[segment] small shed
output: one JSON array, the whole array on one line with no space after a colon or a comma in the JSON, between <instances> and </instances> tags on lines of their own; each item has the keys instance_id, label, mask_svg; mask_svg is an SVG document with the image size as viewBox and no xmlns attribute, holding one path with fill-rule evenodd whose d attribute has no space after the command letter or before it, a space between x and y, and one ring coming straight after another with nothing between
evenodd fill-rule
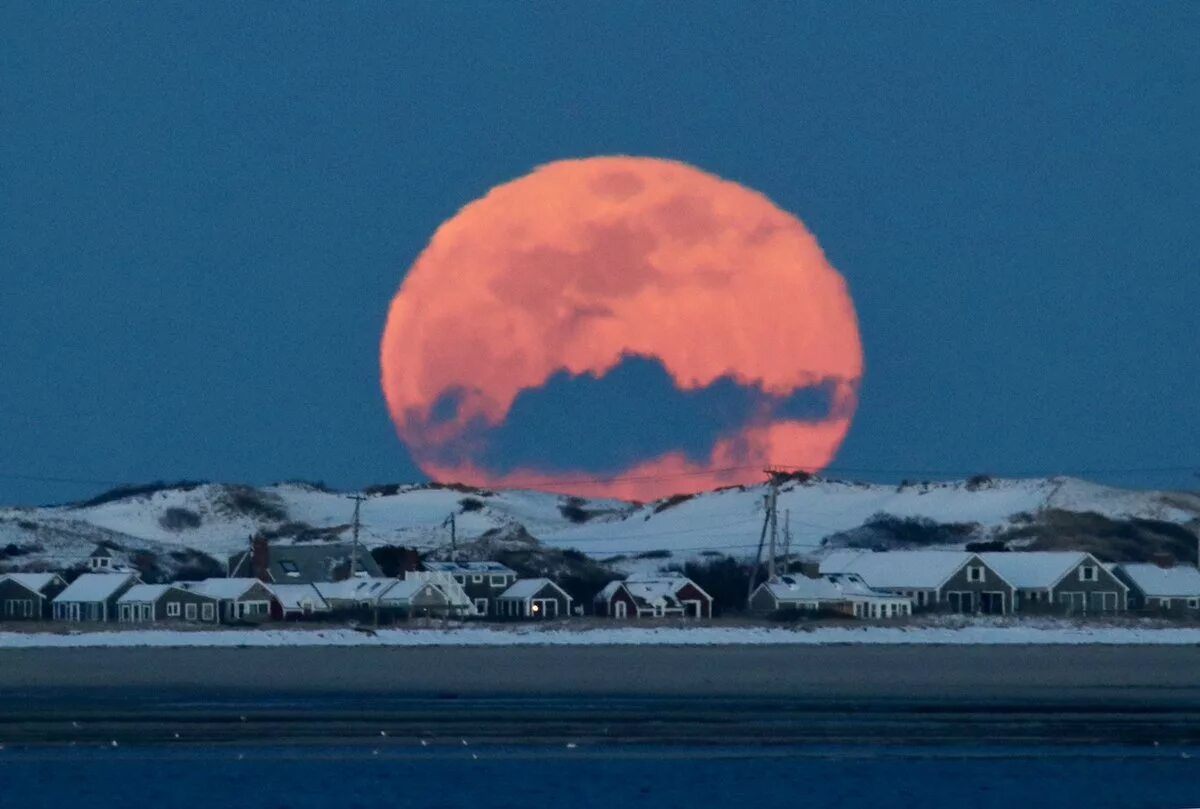
<instances>
[{"instance_id":1,"label":"small shed","mask_svg":"<svg viewBox=\"0 0 1200 809\"><path fill-rule=\"evenodd\" d=\"M570 612L572 597L554 582L547 578L536 578L517 581L496 598L498 616L514 618L551 619L568 616Z\"/></svg>"}]
</instances>

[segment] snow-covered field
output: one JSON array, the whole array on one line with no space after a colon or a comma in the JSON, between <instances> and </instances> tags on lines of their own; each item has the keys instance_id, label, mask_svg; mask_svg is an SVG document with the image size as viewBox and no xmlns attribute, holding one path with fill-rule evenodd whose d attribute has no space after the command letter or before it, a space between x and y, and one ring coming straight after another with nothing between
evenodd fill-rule
<instances>
[{"instance_id":1,"label":"snow-covered field","mask_svg":"<svg viewBox=\"0 0 1200 809\"><path fill-rule=\"evenodd\" d=\"M366 545L404 545L429 551L449 548L447 517L454 514L460 543L490 531L522 528L549 546L575 549L600 560L620 556L636 567L638 554L667 551L674 562L713 553L745 558L754 555L762 522L763 486L739 487L643 505L607 500L591 500L531 491L477 491L425 486L403 486L369 496L362 506L362 539ZM172 553L191 548L219 559L246 546L249 535L261 530L276 532L285 540L300 527L327 537L348 538L354 505L345 494L296 483L255 488L214 484L169 488L96 504L29 508L0 508L0 545L34 549L5 561L11 569L29 569L38 565L63 568L80 563L100 540L110 541L130 554L143 549L169 562ZM828 535L858 527L881 512L898 517L921 517L943 523L966 522L997 530L1013 525L1015 517L1052 509L1093 512L1115 518L1138 517L1187 525L1200 519L1200 495L1118 489L1069 478L938 482L895 486L820 479L784 484L779 499L780 512L788 514L794 551L812 550Z\"/></svg>"},{"instance_id":2,"label":"snow-covered field","mask_svg":"<svg viewBox=\"0 0 1200 809\"><path fill-rule=\"evenodd\" d=\"M29 648L212 647L243 647L247 648L383 646L394 647L470 646L712 646L889 644L930 645L1200 645L1200 628L1145 625L1086 627L1064 623L1044 622L1035 624L898 627L815 627L800 629L777 627L630 627L575 630L526 627L507 629L469 628L380 629L371 634L350 629L304 630L270 629L211 631L139 630L66 634L0 632L0 650Z\"/></svg>"}]
</instances>

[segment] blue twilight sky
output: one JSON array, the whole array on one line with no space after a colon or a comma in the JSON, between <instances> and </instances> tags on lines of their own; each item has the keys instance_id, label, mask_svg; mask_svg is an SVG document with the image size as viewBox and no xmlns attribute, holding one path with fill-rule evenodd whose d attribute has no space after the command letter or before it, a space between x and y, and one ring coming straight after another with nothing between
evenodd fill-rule
<instances>
[{"instance_id":1,"label":"blue twilight sky","mask_svg":"<svg viewBox=\"0 0 1200 809\"><path fill-rule=\"evenodd\" d=\"M849 283L860 316L867 366L858 418L837 462L851 476L888 479L970 471L1019 474L1184 467L1172 472L1111 472L1094 476L1129 485L1200 486L1200 186L1200 3L735 3L651 3L7 3L0 14L0 502L47 502L83 496L111 481L198 478L260 482L302 477L344 486L421 477L395 436L378 389L377 345L391 295L437 225L490 187L556 158L622 153L676 158L759 190L806 222ZM538 441L514 446L520 457L559 462L572 443L534 433ZM555 409L551 386L526 401L531 425ZM642 408L622 407L610 416L643 423L662 403L655 397ZM603 393L626 400L616 378ZM606 449L581 437L584 455Z\"/></svg>"}]
</instances>

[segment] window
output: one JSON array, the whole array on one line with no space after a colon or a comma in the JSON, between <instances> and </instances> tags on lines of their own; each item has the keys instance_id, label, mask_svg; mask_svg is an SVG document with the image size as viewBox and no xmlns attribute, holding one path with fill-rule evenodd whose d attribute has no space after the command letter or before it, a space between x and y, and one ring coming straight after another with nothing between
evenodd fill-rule
<instances>
[{"instance_id":1,"label":"window","mask_svg":"<svg viewBox=\"0 0 1200 809\"><path fill-rule=\"evenodd\" d=\"M984 567L980 565L972 565L967 567L968 579L969 582L982 582L985 580Z\"/></svg>"},{"instance_id":2,"label":"window","mask_svg":"<svg viewBox=\"0 0 1200 809\"><path fill-rule=\"evenodd\" d=\"M166 614L168 618L177 618L180 616L181 606L179 602L168 602Z\"/></svg>"},{"instance_id":3,"label":"window","mask_svg":"<svg viewBox=\"0 0 1200 809\"><path fill-rule=\"evenodd\" d=\"M1081 581L1091 581L1093 582L1098 580L1098 571L1097 567L1091 565L1081 566L1079 576Z\"/></svg>"},{"instance_id":4,"label":"window","mask_svg":"<svg viewBox=\"0 0 1200 809\"><path fill-rule=\"evenodd\" d=\"M507 583L507 577L504 575L490 575L490 585L494 587L504 587Z\"/></svg>"},{"instance_id":5,"label":"window","mask_svg":"<svg viewBox=\"0 0 1200 809\"><path fill-rule=\"evenodd\" d=\"M295 562L288 560L279 560L280 567L284 572L287 575L291 577L296 577L300 576L298 567Z\"/></svg>"},{"instance_id":6,"label":"window","mask_svg":"<svg viewBox=\"0 0 1200 809\"><path fill-rule=\"evenodd\" d=\"M483 574L474 574L471 578L473 583L482 583L484 579Z\"/></svg>"},{"instance_id":7,"label":"window","mask_svg":"<svg viewBox=\"0 0 1200 809\"><path fill-rule=\"evenodd\" d=\"M202 615L204 621L212 621L215 616L215 608L213 604L209 603L202 604Z\"/></svg>"},{"instance_id":8,"label":"window","mask_svg":"<svg viewBox=\"0 0 1200 809\"><path fill-rule=\"evenodd\" d=\"M196 620L197 614L197 605L193 603L190 603L185 605L185 616L187 620L192 621Z\"/></svg>"},{"instance_id":9,"label":"window","mask_svg":"<svg viewBox=\"0 0 1200 809\"><path fill-rule=\"evenodd\" d=\"M487 615L489 611L488 608L488 599L484 598L478 598L474 600L474 605L478 613L482 615Z\"/></svg>"}]
</instances>

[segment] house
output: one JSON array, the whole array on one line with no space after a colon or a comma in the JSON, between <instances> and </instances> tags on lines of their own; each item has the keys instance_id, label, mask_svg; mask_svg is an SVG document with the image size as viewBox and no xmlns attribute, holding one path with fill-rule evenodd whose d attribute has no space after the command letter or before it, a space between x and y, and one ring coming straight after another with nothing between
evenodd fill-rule
<instances>
[{"instance_id":1,"label":"house","mask_svg":"<svg viewBox=\"0 0 1200 809\"><path fill-rule=\"evenodd\" d=\"M381 614L397 617L407 618L417 616L445 616L454 613L450 598L442 588L431 582L412 579L397 580L377 598L377 605Z\"/></svg>"},{"instance_id":2,"label":"house","mask_svg":"<svg viewBox=\"0 0 1200 809\"><path fill-rule=\"evenodd\" d=\"M273 620L281 620L283 616L282 606L267 585L255 578L214 578L196 582L186 582L179 585L189 591L203 595L215 600L218 605L218 621L222 623L251 622L258 623Z\"/></svg>"},{"instance_id":3,"label":"house","mask_svg":"<svg viewBox=\"0 0 1200 809\"><path fill-rule=\"evenodd\" d=\"M647 575L642 574L611 582L593 598L593 607L596 615L619 619L649 617L689 617L706 618L712 616L712 597L687 577L677 574Z\"/></svg>"},{"instance_id":4,"label":"house","mask_svg":"<svg viewBox=\"0 0 1200 809\"><path fill-rule=\"evenodd\" d=\"M762 614L769 614L787 610L806 611L835 611L856 617L880 619L906 617L912 614L912 600L906 597L871 589L856 573L832 573L811 578L803 575L785 575L759 585L751 596L749 603L751 611Z\"/></svg>"},{"instance_id":5,"label":"house","mask_svg":"<svg viewBox=\"0 0 1200 809\"><path fill-rule=\"evenodd\" d=\"M498 562L490 561L458 562L446 562L426 561L424 565L427 571L449 574L463 588L479 615L496 615L496 599L518 579L517 573L510 568Z\"/></svg>"},{"instance_id":6,"label":"house","mask_svg":"<svg viewBox=\"0 0 1200 809\"><path fill-rule=\"evenodd\" d=\"M487 614L479 611L476 606L483 606L482 602L473 601L455 575L449 572L427 571L405 571L403 581L408 582L421 582L433 584L447 596L449 615L473 617Z\"/></svg>"},{"instance_id":7,"label":"house","mask_svg":"<svg viewBox=\"0 0 1200 809\"><path fill-rule=\"evenodd\" d=\"M169 620L210 623L216 623L218 606L215 599L177 585L157 584L136 584L117 599L117 620L123 623L143 623Z\"/></svg>"},{"instance_id":8,"label":"house","mask_svg":"<svg viewBox=\"0 0 1200 809\"><path fill-rule=\"evenodd\" d=\"M358 580L352 579L331 583L319 583L314 586L335 612L356 612L367 613L376 618L406 618L416 615L446 615L456 612L451 600L439 586L430 581L415 579L372 578ZM470 606L464 595L461 600L464 607Z\"/></svg>"},{"instance_id":9,"label":"house","mask_svg":"<svg viewBox=\"0 0 1200 809\"><path fill-rule=\"evenodd\" d=\"M938 609L958 613L1008 614L1014 610L1015 586L978 554L964 551L919 550L880 552L858 551L837 551L824 558L819 565L819 574L856 573L869 588L903 596L912 600L916 609Z\"/></svg>"},{"instance_id":10,"label":"house","mask_svg":"<svg viewBox=\"0 0 1200 809\"><path fill-rule=\"evenodd\" d=\"M51 605L54 598L66 588L66 581L60 576L53 573L12 573L0 577L0 620L49 620L52 614Z\"/></svg>"},{"instance_id":11,"label":"house","mask_svg":"<svg viewBox=\"0 0 1200 809\"><path fill-rule=\"evenodd\" d=\"M53 599L53 616L55 620L66 621L108 622L117 619L117 600L129 589L140 582L138 576L132 573L105 573L83 573Z\"/></svg>"},{"instance_id":12,"label":"house","mask_svg":"<svg viewBox=\"0 0 1200 809\"><path fill-rule=\"evenodd\" d=\"M251 548L228 557L229 577L253 577L268 583L279 584L307 584L338 581L352 576L382 577L382 571L370 553L363 547L350 544L317 542L299 544L271 545L265 537L256 536L251 539Z\"/></svg>"},{"instance_id":13,"label":"house","mask_svg":"<svg viewBox=\"0 0 1200 809\"><path fill-rule=\"evenodd\" d=\"M1200 616L1200 569L1189 565L1171 565L1152 563L1127 563L1114 566L1114 573L1130 586L1129 597L1129 608L1173 615Z\"/></svg>"},{"instance_id":14,"label":"house","mask_svg":"<svg viewBox=\"0 0 1200 809\"><path fill-rule=\"evenodd\" d=\"M332 610L331 606L322 596L314 584L273 584L270 588L279 602L282 613L284 619L310 617L329 614Z\"/></svg>"},{"instance_id":15,"label":"house","mask_svg":"<svg viewBox=\"0 0 1200 809\"><path fill-rule=\"evenodd\" d=\"M97 545L86 561L87 567L87 572L96 573L137 573L134 569L118 562L110 549L104 545Z\"/></svg>"},{"instance_id":16,"label":"house","mask_svg":"<svg viewBox=\"0 0 1200 809\"><path fill-rule=\"evenodd\" d=\"M1090 614L1128 610L1128 586L1089 553L1080 551L1014 551L983 553L979 556L1017 589L1016 610L1023 613L1041 613Z\"/></svg>"},{"instance_id":17,"label":"house","mask_svg":"<svg viewBox=\"0 0 1200 809\"><path fill-rule=\"evenodd\" d=\"M497 610L496 614L501 617L520 618L551 619L570 615L572 597L549 578L536 578L517 581L500 595L496 599Z\"/></svg>"}]
</instances>

